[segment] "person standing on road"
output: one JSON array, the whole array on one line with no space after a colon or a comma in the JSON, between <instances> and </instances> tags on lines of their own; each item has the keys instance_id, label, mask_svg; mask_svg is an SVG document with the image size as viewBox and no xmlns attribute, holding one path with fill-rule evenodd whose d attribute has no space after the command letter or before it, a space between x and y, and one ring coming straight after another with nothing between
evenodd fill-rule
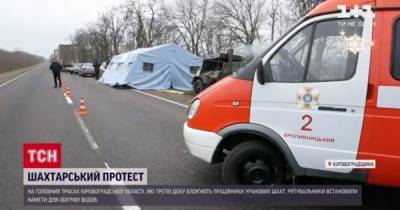
<instances>
[{"instance_id":1,"label":"person standing on road","mask_svg":"<svg viewBox=\"0 0 400 210\"><path fill-rule=\"evenodd\" d=\"M52 70L54 81L54 88L57 88L57 79L58 81L58 86L60 89L62 85L61 80L61 73L62 67L60 63L56 60L55 60L51 63L50 68L51 72Z\"/></svg>"},{"instance_id":2,"label":"person standing on road","mask_svg":"<svg viewBox=\"0 0 400 210\"><path fill-rule=\"evenodd\" d=\"M99 63L97 59L96 58L93 64L94 69L95 73L95 79L98 80L99 78L100 68L101 64Z\"/></svg>"}]
</instances>

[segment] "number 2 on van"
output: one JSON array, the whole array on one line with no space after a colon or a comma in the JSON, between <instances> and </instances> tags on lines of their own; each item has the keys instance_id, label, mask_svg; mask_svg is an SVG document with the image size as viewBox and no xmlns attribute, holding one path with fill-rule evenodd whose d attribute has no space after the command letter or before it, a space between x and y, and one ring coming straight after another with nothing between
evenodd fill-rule
<instances>
[{"instance_id":1,"label":"number 2 on van","mask_svg":"<svg viewBox=\"0 0 400 210\"><path fill-rule=\"evenodd\" d=\"M312 131L312 128L310 127L312 122L312 117L309 115L305 115L301 118L306 122L302 127L301 130L304 131Z\"/></svg>"},{"instance_id":2,"label":"number 2 on van","mask_svg":"<svg viewBox=\"0 0 400 210\"><path fill-rule=\"evenodd\" d=\"M183 130L186 144L193 155L212 164L223 162L222 173L225 184L284 184L289 182L288 177L303 176L319 176L359 181L372 184L400 187L400 142L399 138L400 108L400 1L370 0L327 0L308 14L290 30L244 68L208 88L195 97L189 109L188 117ZM375 168L342 167L338 168L327 167L325 162L330 160L361 161L372 160L376 162Z\"/></svg>"}]
</instances>

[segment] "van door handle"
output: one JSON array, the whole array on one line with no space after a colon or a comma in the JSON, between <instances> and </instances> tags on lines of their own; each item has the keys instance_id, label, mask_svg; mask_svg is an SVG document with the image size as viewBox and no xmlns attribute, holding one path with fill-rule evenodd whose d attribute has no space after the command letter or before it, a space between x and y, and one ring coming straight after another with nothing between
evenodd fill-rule
<instances>
[{"instance_id":1,"label":"van door handle","mask_svg":"<svg viewBox=\"0 0 400 210\"><path fill-rule=\"evenodd\" d=\"M318 110L324 111L328 111L343 112L347 112L347 109L345 108L332 107L324 106L320 106L319 105Z\"/></svg>"}]
</instances>

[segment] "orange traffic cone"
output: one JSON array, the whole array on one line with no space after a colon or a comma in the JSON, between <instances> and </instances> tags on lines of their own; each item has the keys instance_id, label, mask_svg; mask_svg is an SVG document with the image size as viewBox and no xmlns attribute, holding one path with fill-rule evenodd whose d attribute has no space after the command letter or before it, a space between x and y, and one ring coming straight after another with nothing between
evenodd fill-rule
<instances>
[{"instance_id":1,"label":"orange traffic cone","mask_svg":"<svg viewBox=\"0 0 400 210\"><path fill-rule=\"evenodd\" d=\"M85 105L84 99L85 98L81 97L80 102L79 111L79 115L82 116L88 115L88 113L87 109Z\"/></svg>"},{"instance_id":2,"label":"orange traffic cone","mask_svg":"<svg viewBox=\"0 0 400 210\"><path fill-rule=\"evenodd\" d=\"M66 87L66 96L71 97L72 95L71 91L69 87Z\"/></svg>"}]
</instances>

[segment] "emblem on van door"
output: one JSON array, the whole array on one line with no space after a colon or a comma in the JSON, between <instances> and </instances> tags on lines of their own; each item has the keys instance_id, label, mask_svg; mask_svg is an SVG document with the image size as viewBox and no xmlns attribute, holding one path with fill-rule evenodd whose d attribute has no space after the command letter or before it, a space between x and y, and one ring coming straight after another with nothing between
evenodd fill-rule
<instances>
[{"instance_id":1,"label":"emblem on van door","mask_svg":"<svg viewBox=\"0 0 400 210\"><path fill-rule=\"evenodd\" d=\"M299 89L297 93L297 103L299 108L308 109L312 109L312 108L320 103L320 93L318 89L311 87L304 87Z\"/></svg>"}]
</instances>

